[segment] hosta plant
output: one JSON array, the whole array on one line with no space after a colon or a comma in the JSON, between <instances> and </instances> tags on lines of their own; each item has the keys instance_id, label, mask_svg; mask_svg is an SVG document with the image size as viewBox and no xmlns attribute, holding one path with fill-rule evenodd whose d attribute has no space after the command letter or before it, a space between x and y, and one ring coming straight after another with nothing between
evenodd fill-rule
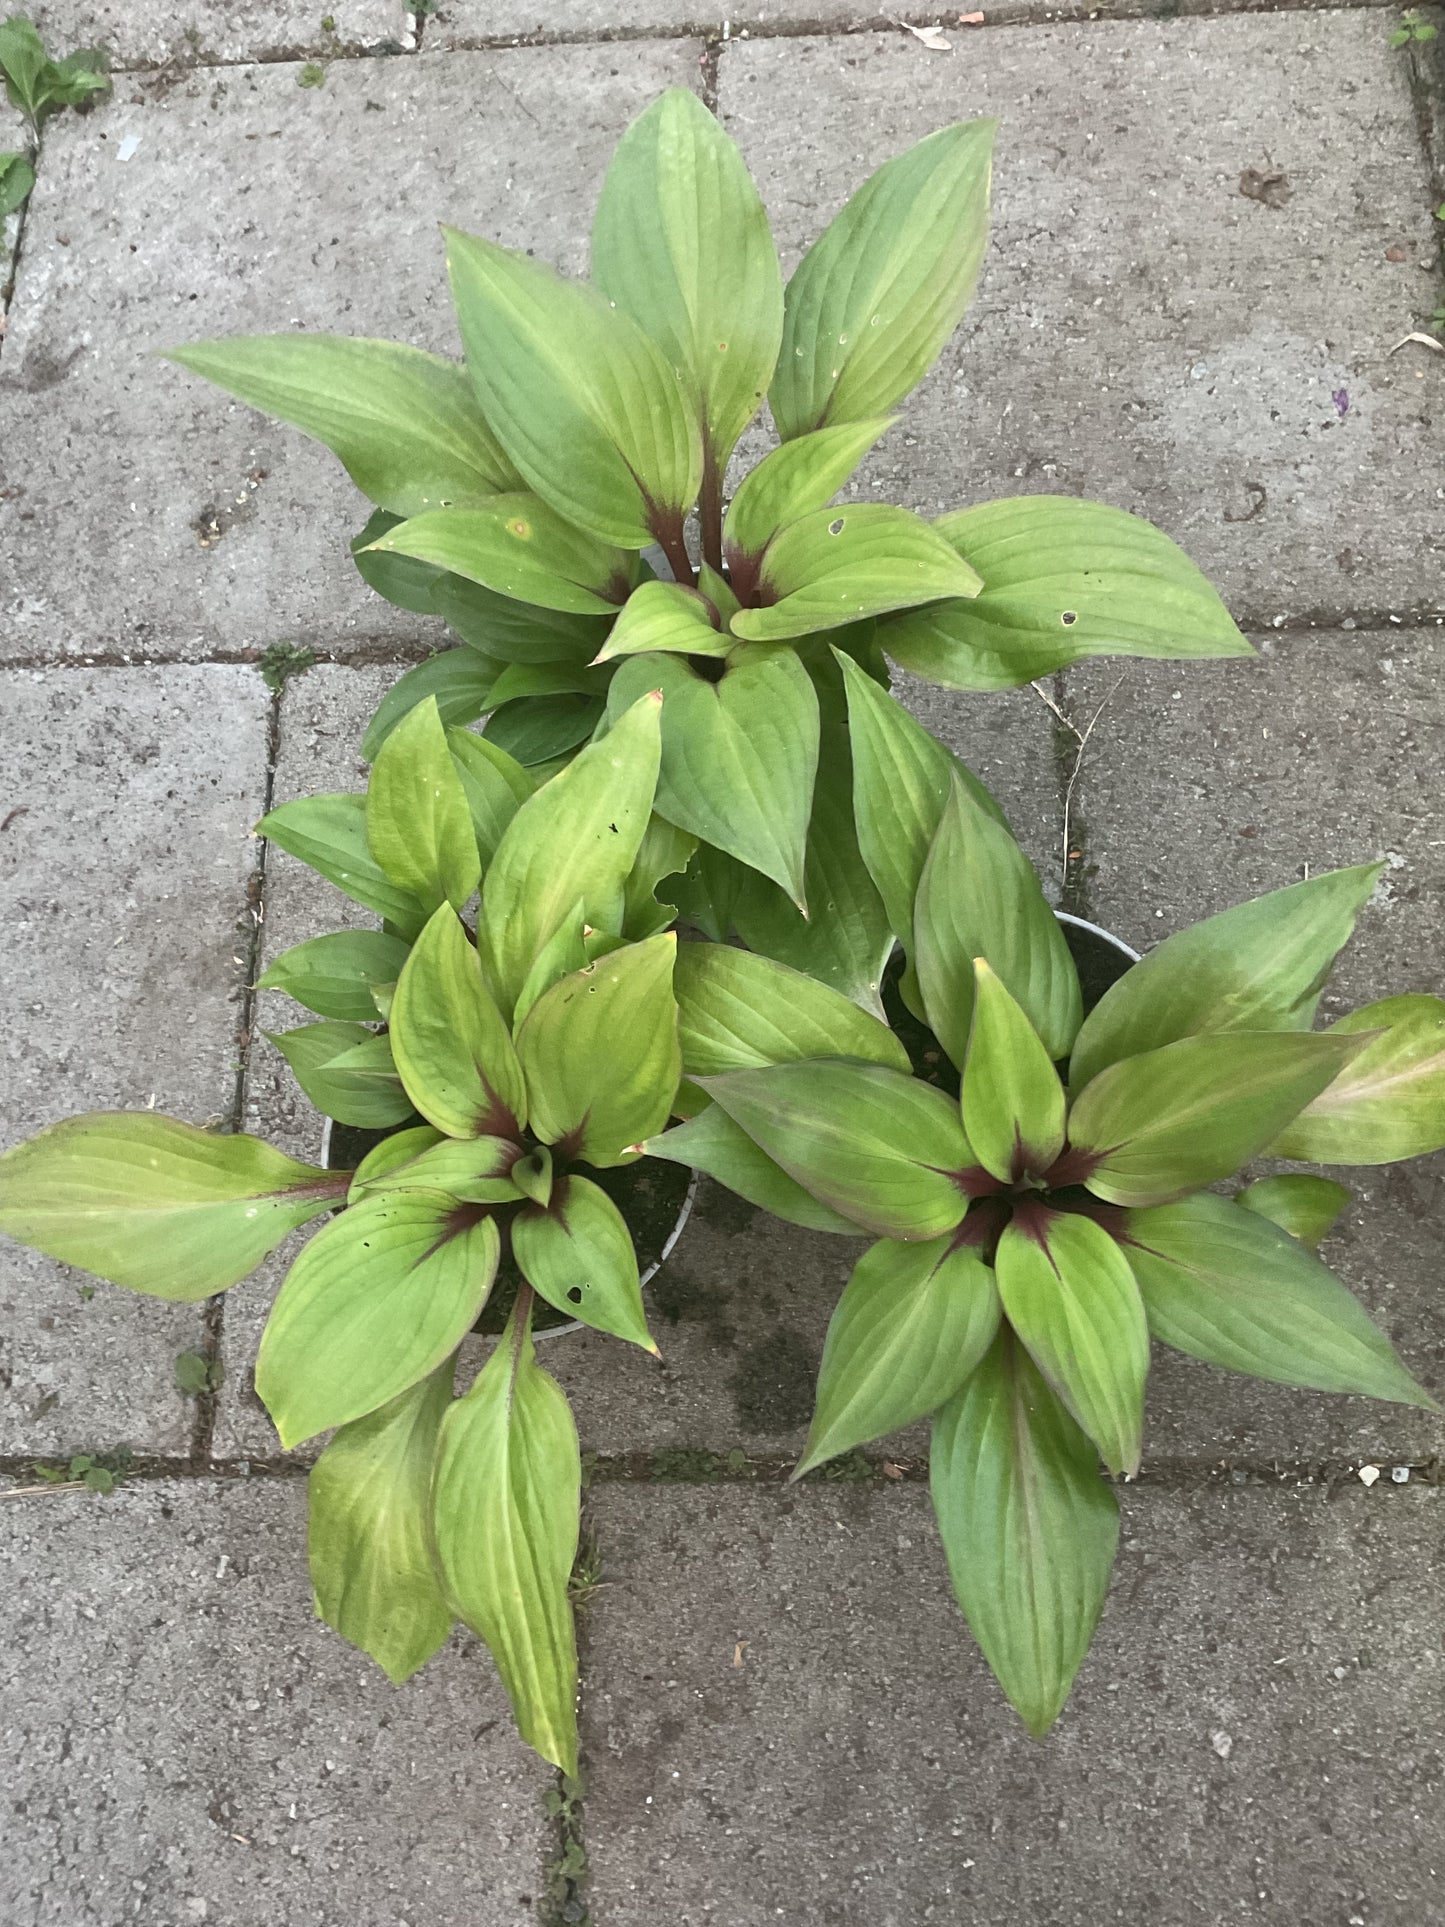
<instances>
[{"instance_id":1,"label":"hosta plant","mask_svg":"<svg viewBox=\"0 0 1445 1927\"><path fill-rule=\"evenodd\" d=\"M1168 536L1119 508L1052 495L976 503L932 520L873 499L830 506L949 339L970 297L985 253L993 122L947 126L886 163L859 188L784 282L761 199L735 146L693 92L672 89L627 130L605 177L593 227L590 281L563 278L532 256L450 229L445 249L466 365L388 342L299 333L206 342L174 350L172 358L332 447L377 511L355 543L356 563L375 589L404 608L440 615L468 645L423 662L388 695L364 745L372 755L410 703L432 695L453 724L488 715L485 735L529 767L568 756L652 688L665 691L657 816L698 844L679 902L717 939L729 933L870 1003L891 941L887 918L851 835L847 736L831 640L886 688L890 661L955 690L1014 687L1092 653L1192 658L1250 653L1216 593ZM744 474L733 458L766 397L779 443Z\"/></svg>"},{"instance_id":2,"label":"hosta plant","mask_svg":"<svg viewBox=\"0 0 1445 1927\"><path fill-rule=\"evenodd\" d=\"M1341 1184L1313 1172L1270 1175L1229 1194L1219 1189L1256 1157L1363 1164L1387 1163L1445 1146L1445 1001L1423 995L1385 999L1319 1031L1312 1029L1322 985L1378 875L1378 865L1328 873L1214 917L1169 939L1125 973L1087 1014L1064 936L1017 846L957 778L917 874L910 955L939 1070L925 1080L875 1051L748 1065L717 1045L756 1030L765 1015L734 965L725 1003L683 945L677 973L686 1069L710 1103L647 1148L695 1166L783 1216L876 1239L854 1269L828 1330L810 1435L799 1471L922 1419L931 1419L931 1491L953 1585L973 1633L1011 1701L1036 1734L1054 1722L1088 1647L1104 1601L1118 1536L1117 1496L1099 1466L1126 1477L1139 1469L1151 1338L1218 1366L1293 1385L1431 1405L1382 1334L1313 1250L1349 1200Z\"/></svg>"}]
</instances>

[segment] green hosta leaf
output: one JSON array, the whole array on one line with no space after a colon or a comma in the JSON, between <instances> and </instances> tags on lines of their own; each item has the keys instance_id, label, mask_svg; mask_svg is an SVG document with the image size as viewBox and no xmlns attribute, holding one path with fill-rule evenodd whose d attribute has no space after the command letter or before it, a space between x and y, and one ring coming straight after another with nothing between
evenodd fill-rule
<instances>
[{"instance_id":1,"label":"green hosta leaf","mask_svg":"<svg viewBox=\"0 0 1445 1927\"><path fill-rule=\"evenodd\" d=\"M1063 1150L1065 1134L1065 1095L1049 1054L1025 1014L982 958L977 963L972 1021L962 1079L962 1108L969 1140L983 1166L1000 1180L1018 1182L1027 1172L1042 1177Z\"/></svg>"},{"instance_id":2,"label":"green hosta leaf","mask_svg":"<svg viewBox=\"0 0 1445 1927\"><path fill-rule=\"evenodd\" d=\"M517 1032L517 1052L526 1080L532 1130L546 1143L566 1146L565 1156L605 1166L622 1161L622 1154L665 1126L682 1072L677 1012L671 981L677 938L668 933L619 949L557 982L536 1001Z\"/></svg>"},{"instance_id":3,"label":"green hosta leaf","mask_svg":"<svg viewBox=\"0 0 1445 1927\"><path fill-rule=\"evenodd\" d=\"M658 651L678 654L726 657L736 646L736 637L717 628L712 608L702 593L675 583L656 580L642 582L631 594L596 660L603 663L617 657Z\"/></svg>"},{"instance_id":4,"label":"green hosta leaf","mask_svg":"<svg viewBox=\"0 0 1445 1927\"><path fill-rule=\"evenodd\" d=\"M395 1684L403 1682L443 1644L453 1622L429 1551L430 1480L440 1425L451 1402L455 1360L449 1357L436 1371L375 1412L340 1429L308 1477L308 1557L318 1613L327 1624L378 1662Z\"/></svg>"},{"instance_id":5,"label":"green hosta leaf","mask_svg":"<svg viewBox=\"0 0 1445 1927\"><path fill-rule=\"evenodd\" d=\"M602 697L562 695L522 699L492 711L483 735L529 770L554 774L556 763L593 736L605 711Z\"/></svg>"},{"instance_id":6,"label":"green hosta leaf","mask_svg":"<svg viewBox=\"0 0 1445 1927\"><path fill-rule=\"evenodd\" d=\"M562 1391L536 1364L530 1333L514 1318L467 1396L453 1404L442 1424L433 1496L436 1553L451 1606L491 1650L525 1741L570 1776L577 1772L576 1699L577 1659L568 1585L577 1550L580 1513L580 1456L574 1422Z\"/></svg>"},{"instance_id":7,"label":"green hosta leaf","mask_svg":"<svg viewBox=\"0 0 1445 1927\"><path fill-rule=\"evenodd\" d=\"M504 832L521 805L534 793L534 782L522 765L491 741L461 729L448 730L448 745L469 809L483 871L489 866Z\"/></svg>"},{"instance_id":8,"label":"green hosta leaf","mask_svg":"<svg viewBox=\"0 0 1445 1927\"><path fill-rule=\"evenodd\" d=\"M860 852L885 905L894 936L912 948L915 899L929 850L951 795L955 776L966 786L977 805L1006 829L1002 813L982 785L855 661L839 652L837 657L846 685L852 759L854 812Z\"/></svg>"},{"instance_id":9,"label":"green hosta leaf","mask_svg":"<svg viewBox=\"0 0 1445 1927\"><path fill-rule=\"evenodd\" d=\"M784 441L825 425L883 415L922 378L957 325L974 289L987 236L989 176L995 122L978 120L941 129L880 167L861 187L804 257L786 289L783 342L769 398L780 435Z\"/></svg>"},{"instance_id":10,"label":"green hosta leaf","mask_svg":"<svg viewBox=\"0 0 1445 1927\"><path fill-rule=\"evenodd\" d=\"M608 699L609 713L615 716L651 687L663 691L662 748L656 808L667 820L768 876L803 907L805 845L818 755L818 703L810 679L792 649L740 645L729 655L721 680L708 681L680 657L664 655L629 659L617 670Z\"/></svg>"},{"instance_id":11,"label":"green hosta leaf","mask_svg":"<svg viewBox=\"0 0 1445 1927\"><path fill-rule=\"evenodd\" d=\"M512 1140L490 1136L462 1140L443 1137L428 1126L386 1140L388 1146L408 1138L417 1142L375 1164L375 1152L358 1167L348 1194L348 1204L385 1192L419 1190L443 1193L459 1202L492 1204L517 1201L522 1194L509 1175L518 1161L520 1146Z\"/></svg>"},{"instance_id":12,"label":"green hosta leaf","mask_svg":"<svg viewBox=\"0 0 1445 1927\"><path fill-rule=\"evenodd\" d=\"M607 636L615 612L602 616L574 614L516 601L452 574L438 574L431 596L432 610L471 647L487 657L513 662L534 663L563 661L583 664L593 658ZM372 556L372 562L401 563L405 558Z\"/></svg>"},{"instance_id":13,"label":"green hosta leaf","mask_svg":"<svg viewBox=\"0 0 1445 1927\"><path fill-rule=\"evenodd\" d=\"M35 179L33 167L24 153L11 151L0 153L0 221L14 212L24 204L33 188Z\"/></svg>"},{"instance_id":14,"label":"green hosta leaf","mask_svg":"<svg viewBox=\"0 0 1445 1927\"><path fill-rule=\"evenodd\" d=\"M1110 1063L1197 1034L1248 1029L1309 1030L1335 957L1348 939L1383 867L1377 864L1330 872L1239 905L1168 937L1113 985L1086 1019L1075 1044L1069 1072L1076 1092Z\"/></svg>"},{"instance_id":15,"label":"green hosta leaf","mask_svg":"<svg viewBox=\"0 0 1445 1927\"><path fill-rule=\"evenodd\" d=\"M1228 1177L1277 1139L1285 1126L1335 1078L1362 1046L1359 1038L1292 1032L1233 1032L1187 1038L1110 1066L1088 1085L1070 1111L1070 1145L1101 1160L1086 1182L1097 1195L1118 1204L1141 1206L1163 1203Z\"/></svg>"},{"instance_id":16,"label":"green hosta leaf","mask_svg":"<svg viewBox=\"0 0 1445 1927\"><path fill-rule=\"evenodd\" d=\"M618 1208L598 1185L574 1173L555 1178L545 1208L527 1207L512 1221L513 1254L525 1277L546 1300L558 1310L656 1355L657 1349L648 1330L640 1292L638 1264L630 1232Z\"/></svg>"},{"instance_id":17,"label":"green hosta leaf","mask_svg":"<svg viewBox=\"0 0 1445 1927\"><path fill-rule=\"evenodd\" d=\"M733 927L734 912L746 868L727 855L700 841L685 873L672 888L681 918L692 923L712 941L723 942Z\"/></svg>"},{"instance_id":18,"label":"green hosta leaf","mask_svg":"<svg viewBox=\"0 0 1445 1927\"><path fill-rule=\"evenodd\" d=\"M604 697L611 680L611 671L603 666L566 663L512 664L504 670L493 690L493 702L498 708L519 698L546 697L568 694L593 694Z\"/></svg>"},{"instance_id":19,"label":"green hosta leaf","mask_svg":"<svg viewBox=\"0 0 1445 1927\"><path fill-rule=\"evenodd\" d=\"M420 614L434 614L434 591L444 572L436 566L403 554L383 554L371 547L383 536L404 523L405 518L384 509L377 509L350 543L351 560L368 586L395 606Z\"/></svg>"},{"instance_id":20,"label":"green hosta leaf","mask_svg":"<svg viewBox=\"0 0 1445 1927\"><path fill-rule=\"evenodd\" d=\"M396 1071L389 1040L356 1023L324 1022L292 1028L284 1033L263 1033L282 1053L307 1098L324 1115L360 1128L381 1129L403 1122L412 1115L413 1106Z\"/></svg>"},{"instance_id":21,"label":"green hosta leaf","mask_svg":"<svg viewBox=\"0 0 1445 1927\"><path fill-rule=\"evenodd\" d=\"M1021 1345L1005 1334L934 1423L930 1470L932 1496L956 1595L979 1646L1008 1698L1037 1738L1056 1720L1091 1642L1103 1606L1118 1539L1118 1501L1099 1476L1096 1450L1032 1365Z\"/></svg>"},{"instance_id":22,"label":"green hosta leaf","mask_svg":"<svg viewBox=\"0 0 1445 1927\"><path fill-rule=\"evenodd\" d=\"M908 1054L886 1026L839 993L769 958L724 945L689 942L679 945L673 981L678 1005L683 1070L691 1077L813 1058L850 1058L885 1065L907 1074Z\"/></svg>"},{"instance_id":23,"label":"green hosta leaf","mask_svg":"<svg viewBox=\"0 0 1445 1927\"><path fill-rule=\"evenodd\" d=\"M1142 1436L1144 1389L1149 1363L1149 1336L1142 1300L1127 1258L1112 1236L1091 1217L1036 1208L1016 1215L1000 1238L995 1263L998 1290L1008 1321L1042 1373L1116 1473L1131 1475L1138 1471Z\"/></svg>"},{"instance_id":24,"label":"green hosta leaf","mask_svg":"<svg viewBox=\"0 0 1445 1927\"><path fill-rule=\"evenodd\" d=\"M434 700L442 723L449 726L471 722L481 717L492 705L492 691L504 666L469 648L446 648L405 673L389 690L373 715L361 742L362 759L373 762L389 735L419 706Z\"/></svg>"},{"instance_id":25,"label":"green hosta leaf","mask_svg":"<svg viewBox=\"0 0 1445 1927\"><path fill-rule=\"evenodd\" d=\"M635 942L661 933L677 918L676 906L659 903L655 893L661 883L684 872L698 846L697 839L654 813L650 818L635 863L624 885L623 934Z\"/></svg>"},{"instance_id":26,"label":"green hosta leaf","mask_svg":"<svg viewBox=\"0 0 1445 1927\"><path fill-rule=\"evenodd\" d=\"M417 941L400 976L390 1015L390 1035L397 1068L412 1103L429 1121L455 1139L498 1136L515 1139L527 1118L527 1090L508 1028L483 981L478 954L456 914L445 904L435 913Z\"/></svg>"},{"instance_id":27,"label":"green hosta leaf","mask_svg":"<svg viewBox=\"0 0 1445 1927\"><path fill-rule=\"evenodd\" d=\"M335 452L362 493L385 509L404 516L518 487L518 474L487 425L464 370L436 356L394 343L323 334L298 333L198 343L167 351L165 357L219 385L242 400L297 427Z\"/></svg>"},{"instance_id":28,"label":"green hosta leaf","mask_svg":"<svg viewBox=\"0 0 1445 1927\"><path fill-rule=\"evenodd\" d=\"M394 983L407 957L408 945L400 939L377 932L354 931L333 933L297 944L278 957L257 981L256 988L280 990L319 1016L358 1023L376 1020L372 987Z\"/></svg>"},{"instance_id":29,"label":"green hosta leaf","mask_svg":"<svg viewBox=\"0 0 1445 1927\"><path fill-rule=\"evenodd\" d=\"M938 1409L955 1395L988 1350L1000 1325L1000 1305L992 1271L972 1251L956 1248L948 1236L918 1245L887 1240L872 1246L855 1267L830 1322L819 1374L816 1407L806 1447L794 1478L827 1459L902 1428Z\"/></svg>"},{"instance_id":30,"label":"green hosta leaf","mask_svg":"<svg viewBox=\"0 0 1445 1927\"><path fill-rule=\"evenodd\" d=\"M566 613L607 615L628 597L634 557L578 529L538 496L524 492L496 496L470 506L435 510L396 525L372 544L373 550L415 557L514 600Z\"/></svg>"},{"instance_id":31,"label":"green hosta leaf","mask_svg":"<svg viewBox=\"0 0 1445 1927\"><path fill-rule=\"evenodd\" d=\"M762 202L734 143L691 89L671 87L633 122L614 152L603 186L592 235L593 278L606 296L636 321L680 372L701 424L710 460L719 477L740 434L757 412L774 370L782 331L783 291L777 256Z\"/></svg>"},{"instance_id":32,"label":"green hosta leaf","mask_svg":"<svg viewBox=\"0 0 1445 1927\"><path fill-rule=\"evenodd\" d=\"M1255 653L1205 576L1165 533L1133 514L1101 503L1043 494L994 501L941 517L933 526L976 571L984 584L980 594L909 611L888 621L880 639L891 658L928 680L953 688L983 690L1018 687L1085 657L1107 655L1173 659L1247 656Z\"/></svg>"},{"instance_id":33,"label":"green hosta leaf","mask_svg":"<svg viewBox=\"0 0 1445 1927\"><path fill-rule=\"evenodd\" d=\"M347 1196L347 1203L355 1203L372 1188L386 1188L380 1182L388 1173L409 1163L427 1149L451 1141L430 1125L415 1125L395 1132L386 1137L369 1152L356 1167Z\"/></svg>"},{"instance_id":34,"label":"green hosta leaf","mask_svg":"<svg viewBox=\"0 0 1445 1927\"><path fill-rule=\"evenodd\" d=\"M414 937L426 920L427 912L413 891L395 885L372 856L367 839L367 798L360 794L332 794L296 799L270 811L256 826L256 833L308 865L352 899L392 924L402 937Z\"/></svg>"},{"instance_id":35,"label":"green hosta leaf","mask_svg":"<svg viewBox=\"0 0 1445 1927\"><path fill-rule=\"evenodd\" d=\"M513 1018L514 1034L539 998L556 983L587 966L591 959L588 953L584 907L580 898L567 913L550 939L543 945L518 995Z\"/></svg>"},{"instance_id":36,"label":"green hosta leaf","mask_svg":"<svg viewBox=\"0 0 1445 1927\"><path fill-rule=\"evenodd\" d=\"M1405 995L1373 1003L1334 1024L1327 1035L1341 1039L1379 1031L1270 1147L1275 1156L1325 1162L1376 1165L1430 1153L1445 1147L1445 1001L1428 995Z\"/></svg>"},{"instance_id":37,"label":"green hosta leaf","mask_svg":"<svg viewBox=\"0 0 1445 1927\"><path fill-rule=\"evenodd\" d=\"M859 850L853 812L853 776L846 725L824 721L820 734L820 753L804 868L804 893L812 914L805 918L783 890L756 871L738 868L739 886L733 914L738 931L750 949L788 965L841 993L868 1013L882 1017L881 981L893 944L887 913Z\"/></svg>"},{"instance_id":38,"label":"green hosta leaf","mask_svg":"<svg viewBox=\"0 0 1445 1927\"><path fill-rule=\"evenodd\" d=\"M367 793L366 830L370 848L382 870L399 887L409 891L431 912L445 902L459 910L479 886L480 864L467 796L451 757L446 730L434 697L418 705L391 731L377 753Z\"/></svg>"},{"instance_id":39,"label":"green hosta leaf","mask_svg":"<svg viewBox=\"0 0 1445 1927\"><path fill-rule=\"evenodd\" d=\"M980 587L977 576L932 527L910 511L879 503L860 503L819 509L782 528L767 545L759 568L757 593L763 606L744 608L731 620L734 634L756 642L778 641L836 627L940 597L973 595Z\"/></svg>"},{"instance_id":40,"label":"green hosta leaf","mask_svg":"<svg viewBox=\"0 0 1445 1927\"><path fill-rule=\"evenodd\" d=\"M64 1119L0 1156L0 1232L50 1257L151 1296L197 1302L246 1276L291 1231L338 1204L349 1177L295 1162L251 1136L217 1136L156 1113L100 1112Z\"/></svg>"},{"instance_id":41,"label":"green hosta leaf","mask_svg":"<svg viewBox=\"0 0 1445 1927\"><path fill-rule=\"evenodd\" d=\"M660 350L631 319L591 286L565 280L539 262L453 229L444 229L452 288L472 380L488 420L529 485L572 523L621 548L640 549L653 540L659 524L677 527L696 498L702 465L700 437L677 374Z\"/></svg>"},{"instance_id":42,"label":"green hosta leaf","mask_svg":"<svg viewBox=\"0 0 1445 1927\"><path fill-rule=\"evenodd\" d=\"M1326 1237L1351 1199L1347 1187L1326 1178L1303 1174L1287 1174L1260 1179L1241 1190L1234 1200L1237 1205L1270 1221L1312 1250Z\"/></svg>"},{"instance_id":43,"label":"green hosta leaf","mask_svg":"<svg viewBox=\"0 0 1445 1927\"><path fill-rule=\"evenodd\" d=\"M511 1011L537 957L580 898L588 924L614 932L622 919L626 880L637 857L651 812L660 752L659 700L649 693L616 718L609 735L588 747L522 805L502 836L483 882L479 941L487 974L505 1014Z\"/></svg>"},{"instance_id":44,"label":"green hosta leaf","mask_svg":"<svg viewBox=\"0 0 1445 1927\"><path fill-rule=\"evenodd\" d=\"M751 1136L761 1149L818 1200L875 1235L912 1241L933 1238L956 1227L964 1214L965 1198L953 1175L976 1163L954 1104L938 1090L885 1067L838 1062L808 1062L737 1072L698 1080L718 1104Z\"/></svg>"},{"instance_id":45,"label":"green hosta leaf","mask_svg":"<svg viewBox=\"0 0 1445 1927\"><path fill-rule=\"evenodd\" d=\"M646 1153L707 1174L748 1202L789 1223L816 1230L859 1236L859 1226L816 1200L765 1153L718 1105L704 1101L705 1107L687 1121L643 1144Z\"/></svg>"},{"instance_id":46,"label":"green hosta leaf","mask_svg":"<svg viewBox=\"0 0 1445 1927\"><path fill-rule=\"evenodd\" d=\"M725 550L734 581L753 583L763 551L780 528L824 507L851 476L865 454L893 422L889 416L850 422L798 436L772 451L742 479L727 511L724 529Z\"/></svg>"},{"instance_id":47,"label":"green hosta leaf","mask_svg":"<svg viewBox=\"0 0 1445 1927\"><path fill-rule=\"evenodd\" d=\"M287 1450L325 1430L371 1413L434 1371L454 1352L487 1301L501 1249L497 1225L484 1206L464 1205L439 1193L409 1192L364 1199L324 1226L293 1264L264 1329L256 1367L256 1385Z\"/></svg>"},{"instance_id":48,"label":"green hosta leaf","mask_svg":"<svg viewBox=\"0 0 1445 1927\"><path fill-rule=\"evenodd\" d=\"M1025 1013L1052 1060L1066 1057L1080 1024L1083 1009L1078 977L1061 928L1043 894L1036 873L1008 831L975 801L957 778L922 870L914 912L914 959L928 1023L956 1065L965 1061L973 1001L974 959L984 958Z\"/></svg>"},{"instance_id":49,"label":"green hosta leaf","mask_svg":"<svg viewBox=\"0 0 1445 1927\"><path fill-rule=\"evenodd\" d=\"M1173 1204L1129 1213L1125 1235L1128 1257L1143 1296L1151 1329L1164 1343L1207 1362L1272 1381L1312 1389L1357 1393L1414 1405L1433 1406L1434 1400L1408 1375L1389 1343L1346 1288L1297 1239L1260 1216L1216 1195L1200 1194Z\"/></svg>"}]
</instances>

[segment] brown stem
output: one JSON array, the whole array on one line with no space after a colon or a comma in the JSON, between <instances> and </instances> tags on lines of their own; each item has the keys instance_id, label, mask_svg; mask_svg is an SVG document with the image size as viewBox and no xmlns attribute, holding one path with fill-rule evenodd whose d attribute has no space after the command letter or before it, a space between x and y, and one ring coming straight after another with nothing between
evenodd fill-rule
<instances>
[{"instance_id":1,"label":"brown stem","mask_svg":"<svg viewBox=\"0 0 1445 1927\"><path fill-rule=\"evenodd\" d=\"M696 587L696 579L686 546L681 515L672 518L665 526L654 525L655 533L673 572L674 579L684 587L692 588Z\"/></svg>"},{"instance_id":2,"label":"brown stem","mask_svg":"<svg viewBox=\"0 0 1445 1927\"><path fill-rule=\"evenodd\" d=\"M716 464L709 453L706 459L699 501L699 515L703 558L709 566L720 575L723 569L722 510L722 477Z\"/></svg>"}]
</instances>

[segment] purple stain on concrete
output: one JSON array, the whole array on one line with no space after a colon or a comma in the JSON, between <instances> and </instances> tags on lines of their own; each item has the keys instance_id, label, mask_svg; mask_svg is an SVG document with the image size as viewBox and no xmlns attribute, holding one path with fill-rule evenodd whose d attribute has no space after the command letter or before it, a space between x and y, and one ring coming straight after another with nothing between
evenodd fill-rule
<instances>
[{"instance_id":1,"label":"purple stain on concrete","mask_svg":"<svg viewBox=\"0 0 1445 1927\"><path fill-rule=\"evenodd\" d=\"M1331 399L1339 419L1343 420L1348 414L1350 405L1350 397L1348 391L1342 387L1332 392Z\"/></svg>"}]
</instances>

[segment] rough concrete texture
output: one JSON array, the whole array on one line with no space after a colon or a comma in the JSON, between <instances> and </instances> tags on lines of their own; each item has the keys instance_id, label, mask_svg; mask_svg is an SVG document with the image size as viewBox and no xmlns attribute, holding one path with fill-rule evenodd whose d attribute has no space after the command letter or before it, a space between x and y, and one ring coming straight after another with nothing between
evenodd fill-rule
<instances>
[{"instance_id":1,"label":"rough concrete texture","mask_svg":"<svg viewBox=\"0 0 1445 1927\"><path fill-rule=\"evenodd\" d=\"M410 18L402 0L278 0L183 0L176 6L161 0L35 0L29 10L52 55L59 56L81 46L106 48L113 70L153 67L168 63L225 62L329 55L366 50L401 49L411 42Z\"/></svg>"},{"instance_id":2,"label":"rough concrete texture","mask_svg":"<svg viewBox=\"0 0 1445 1927\"><path fill-rule=\"evenodd\" d=\"M107 109L51 123L0 370L0 549L7 557L0 654L64 654L103 649L175 656L296 638L337 649L367 638L421 636L426 626L368 594L348 559L345 541L370 512L330 454L153 355L158 348L202 337L308 328L387 337L458 352L436 223L475 228L577 271L602 164L626 124L665 84L697 78L696 43L679 41L616 49L580 47L471 56L334 62L321 90L298 87L299 68L285 64L127 78Z\"/></svg>"},{"instance_id":3,"label":"rough concrete texture","mask_svg":"<svg viewBox=\"0 0 1445 1927\"><path fill-rule=\"evenodd\" d=\"M505 1700L486 1654L470 1636L455 1639L403 1688L394 1688L376 1666L314 1619L305 1569L305 1487L298 1481L135 1484L106 1499L68 1493L8 1502L0 1515L3 1722L7 1737L0 1777L6 1849L0 1869L0 1916L8 1927L111 1927L115 1924L307 1927L531 1927L548 1836L540 1799L552 1776L514 1737Z\"/></svg>"},{"instance_id":4,"label":"rough concrete texture","mask_svg":"<svg viewBox=\"0 0 1445 1927\"><path fill-rule=\"evenodd\" d=\"M1442 1521L1440 1493L1356 1493L1331 1505L1320 1491L1130 1492L1114 1597L1069 1708L1047 1741L1033 1742L1005 1705L953 1606L924 1491L896 1488L597 1488L589 1501L605 1581L586 1620L589 1683L584 1699L593 1921L604 1927L654 1920L747 1927L794 1919L831 1927L901 1927L966 1920L978 1927L1074 1927L1117 1919L1209 1927L1233 1921L1296 1927L1421 1927L1440 1920L1437 1829L1443 1677L1433 1565Z\"/></svg>"},{"instance_id":5,"label":"rough concrete texture","mask_svg":"<svg viewBox=\"0 0 1445 1927\"><path fill-rule=\"evenodd\" d=\"M1437 298L1431 188L1411 109L1407 65L1387 47L1389 19L1364 10L988 29L943 59L900 37L780 38L729 45L720 64L720 109L753 166L789 266L866 173L903 146L951 119L999 114L993 235L972 316L862 474L862 491L932 512L990 496L1053 490L1099 497L1150 516L1184 544L1240 615L1264 622L1283 612L1440 607L1445 507L1437 453L1444 364L1421 348L1388 352ZM1278 209L1243 195L1240 177L1250 168L1284 172L1293 197Z\"/></svg>"},{"instance_id":6,"label":"rough concrete texture","mask_svg":"<svg viewBox=\"0 0 1445 1927\"><path fill-rule=\"evenodd\" d=\"M236 1026L254 848L248 834L264 795L267 699L260 677L247 668L214 666L161 670L9 672L3 686L5 752L0 780L0 1026L0 1130L6 1147L74 1111L155 1107L198 1123L226 1118L235 1098ZM173 1357L199 1339L203 1309L157 1302L93 1280L6 1243L0 1255L0 1453L47 1453L125 1444L143 1451L185 1451L193 1409L173 1387Z\"/></svg>"}]
</instances>

